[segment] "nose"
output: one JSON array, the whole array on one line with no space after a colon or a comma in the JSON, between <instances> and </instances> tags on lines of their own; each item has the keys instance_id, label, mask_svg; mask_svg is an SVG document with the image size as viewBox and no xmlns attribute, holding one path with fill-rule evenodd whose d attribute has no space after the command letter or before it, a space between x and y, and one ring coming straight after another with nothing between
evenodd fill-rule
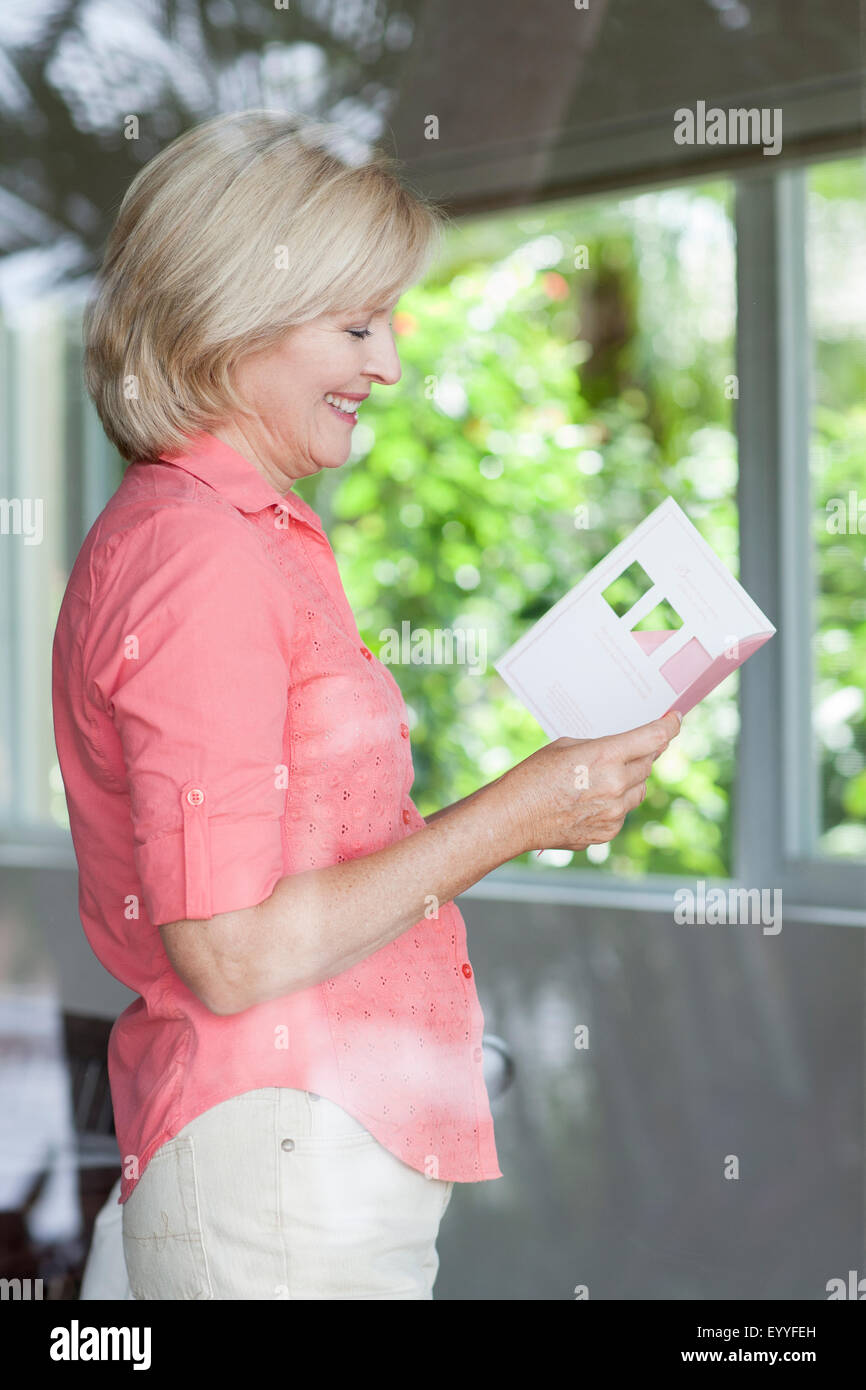
<instances>
[{"instance_id":1,"label":"nose","mask_svg":"<svg viewBox=\"0 0 866 1390\"><path fill-rule=\"evenodd\" d=\"M373 335L380 340L375 345L371 344L370 355L365 370L367 376L383 384L396 384L401 379L402 370L396 346L391 332Z\"/></svg>"}]
</instances>

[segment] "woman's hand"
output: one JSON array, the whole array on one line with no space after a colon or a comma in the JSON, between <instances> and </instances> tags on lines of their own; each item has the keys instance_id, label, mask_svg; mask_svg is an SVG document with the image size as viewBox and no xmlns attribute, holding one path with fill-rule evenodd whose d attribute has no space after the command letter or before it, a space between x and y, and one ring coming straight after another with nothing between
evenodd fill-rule
<instances>
[{"instance_id":1,"label":"woman's hand","mask_svg":"<svg viewBox=\"0 0 866 1390\"><path fill-rule=\"evenodd\" d=\"M626 814L644 799L647 780L655 760L679 731L682 718L674 711L660 719L621 734L588 740L561 737L545 746L503 775L499 782L526 848L555 848L580 851L591 845L612 840L622 827Z\"/></svg>"}]
</instances>

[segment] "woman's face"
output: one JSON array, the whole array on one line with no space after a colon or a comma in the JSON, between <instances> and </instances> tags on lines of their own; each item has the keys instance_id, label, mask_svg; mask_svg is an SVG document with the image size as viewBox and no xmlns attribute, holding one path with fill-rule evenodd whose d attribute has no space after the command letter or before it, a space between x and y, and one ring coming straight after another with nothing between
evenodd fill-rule
<instances>
[{"instance_id":1,"label":"woman's face","mask_svg":"<svg viewBox=\"0 0 866 1390\"><path fill-rule=\"evenodd\" d=\"M349 456L353 428L363 411L363 397L369 395L372 383L395 384L402 375L391 323L396 300L379 308L328 314L291 329L276 347L250 356L240 363L235 375L236 385L254 417L236 417L211 432L249 458L281 493L285 493L296 479L344 464ZM348 414L326 398L343 397L343 406L355 406Z\"/></svg>"}]
</instances>

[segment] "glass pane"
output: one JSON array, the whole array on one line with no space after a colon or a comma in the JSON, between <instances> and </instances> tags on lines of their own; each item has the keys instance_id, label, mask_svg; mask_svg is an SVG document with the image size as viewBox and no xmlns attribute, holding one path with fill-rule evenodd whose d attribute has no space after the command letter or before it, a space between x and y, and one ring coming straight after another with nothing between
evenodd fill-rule
<instances>
[{"instance_id":1,"label":"glass pane","mask_svg":"<svg viewBox=\"0 0 866 1390\"><path fill-rule=\"evenodd\" d=\"M404 376L397 386L372 392L354 434L354 458L341 473L303 479L297 489L323 514L365 642L391 667L413 715L414 800L427 815L497 777L547 740L492 668L493 660L671 493L732 571L737 572L734 326L735 265L729 184L718 183L633 196L567 201L472 219L452 228L444 255L432 275L400 300L394 323ZM615 841L576 855L555 850L522 859L532 869L598 866L618 874L729 874L732 782L737 727L737 678L732 676L688 716L683 732L655 767L645 802L631 813ZM433 651L437 629L465 634L454 661L425 658L422 634ZM638 582L614 599L628 606L641 592Z\"/></svg>"},{"instance_id":2,"label":"glass pane","mask_svg":"<svg viewBox=\"0 0 866 1390\"><path fill-rule=\"evenodd\" d=\"M61 296L19 301L4 323L7 415L3 439L5 466L3 495L4 603L9 657L5 682L2 775L4 821L8 827L25 828L50 823L56 762L50 704L52 636L66 575L66 523L67 501L65 457L66 411L65 343L66 313Z\"/></svg>"},{"instance_id":3,"label":"glass pane","mask_svg":"<svg viewBox=\"0 0 866 1390\"><path fill-rule=\"evenodd\" d=\"M0 315L6 410L0 422L0 631L3 659L0 663L0 828L7 837L68 827L68 815L54 740L51 704L51 664L53 635L69 572L70 556L76 554L84 535L120 479L122 464L103 433L84 389L81 374L81 292L71 289L20 297Z\"/></svg>"},{"instance_id":4,"label":"glass pane","mask_svg":"<svg viewBox=\"0 0 866 1390\"><path fill-rule=\"evenodd\" d=\"M809 310L813 359L810 461L815 543L815 631L813 661L813 725L818 763L818 853L824 856L866 858L866 526L866 165L861 157L813 166L809 174L807 253Z\"/></svg>"}]
</instances>

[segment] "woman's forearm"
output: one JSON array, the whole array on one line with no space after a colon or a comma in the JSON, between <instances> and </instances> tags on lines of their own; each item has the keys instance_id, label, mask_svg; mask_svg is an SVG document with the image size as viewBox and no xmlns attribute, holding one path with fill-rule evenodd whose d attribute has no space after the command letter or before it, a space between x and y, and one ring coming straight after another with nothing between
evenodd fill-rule
<instances>
[{"instance_id":1,"label":"woman's forearm","mask_svg":"<svg viewBox=\"0 0 866 1390\"><path fill-rule=\"evenodd\" d=\"M232 1014L318 983L349 968L387 944L425 916L434 924L438 909L495 868L530 848L498 780L439 812L422 829L377 852L319 870L309 870L281 878L266 901L241 913L225 914L223 920L210 919L209 944L213 954L214 985L209 994L221 1000L217 1012Z\"/></svg>"},{"instance_id":2,"label":"woman's forearm","mask_svg":"<svg viewBox=\"0 0 866 1390\"><path fill-rule=\"evenodd\" d=\"M497 778L495 781L488 784L447 807L443 808L429 816L425 817L425 822L429 826L442 817L449 816L456 808L464 806L489 788L497 784L503 778Z\"/></svg>"}]
</instances>

